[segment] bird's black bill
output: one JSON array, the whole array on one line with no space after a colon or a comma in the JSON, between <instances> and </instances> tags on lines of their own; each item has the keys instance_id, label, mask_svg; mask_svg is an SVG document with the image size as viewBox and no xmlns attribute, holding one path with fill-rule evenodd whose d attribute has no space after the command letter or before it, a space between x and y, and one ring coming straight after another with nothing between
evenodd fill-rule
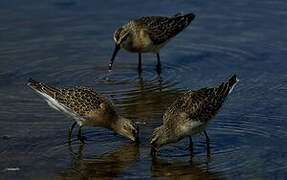
<instances>
[{"instance_id":1,"label":"bird's black bill","mask_svg":"<svg viewBox=\"0 0 287 180\"><path fill-rule=\"evenodd\" d=\"M110 62L109 67L110 72L112 70L112 66L116 55L120 49L120 46L116 44L115 43L115 48Z\"/></svg>"}]
</instances>

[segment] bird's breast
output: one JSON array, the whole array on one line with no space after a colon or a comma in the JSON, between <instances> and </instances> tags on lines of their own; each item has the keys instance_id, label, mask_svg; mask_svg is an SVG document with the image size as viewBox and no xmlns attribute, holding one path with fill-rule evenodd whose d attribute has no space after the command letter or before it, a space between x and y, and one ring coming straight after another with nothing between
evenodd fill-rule
<instances>
[{"instance_id":1,"label":"bird's breast","mask_svg":"<svg viewBox=\"0 0 287 180\"><path fill-rule=\"evenodd\" d=\"M154 45L147 32L143 29L140 30L136 31L135 31L125 44L123 44L123 48L130 52L140 53L144 53L151 52L157 53L162 46L160 45Z\"/></svg>"},{"instance_id":2,"label":"bird's breast","mask_svg":"<svg viewBox=\"0 0 287 180\"><path fill-rule=\"evenodd\" d=\"M205 128L207 124L203 122L199 121L189 121L187 122L181 126L182 134L183 132L184 136L191 136L201 132L204 131Z\"/></svg>"},{"instance_id":3,"label":"bird's breast","mask_svg":"<svg viewBox=\"0 0 287 180\"><path fill-rule=\"evenodd\" d=\"M111 112L108 108L107 110L107 105L104 103L103 102L100 106L100 108L95 109L91 111L86 114L86 123L90 126L97 126L104 127L110 129L111 127L111 125L115 119L116 119L117 115L115 112Z\"/></svg>"}]
</instances>

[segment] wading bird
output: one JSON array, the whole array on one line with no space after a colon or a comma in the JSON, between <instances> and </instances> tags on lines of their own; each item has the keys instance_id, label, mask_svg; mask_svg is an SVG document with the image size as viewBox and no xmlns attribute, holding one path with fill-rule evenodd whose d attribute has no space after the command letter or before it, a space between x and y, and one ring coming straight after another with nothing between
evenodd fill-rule
<instances>
[{"instance_id":1,"label":"wading bird","mask_svg":"<svg viewBox=\"0 0 287 180\"><path fill-rule=\"evenodd\" d=\"M188 26L195 17L195 15L191 13L190 14L182 15L179 13L175 15L168 17L150 16L152 17L143 17L138 19L134 19L129 21L117 30L115 32L113 36L115 43L115 47L109 66L109 70L112 70L112 66L115 58L121 47L130 52L138 53L138 72L141 73L141 54L150 52L157 54L157 70L159 74L161 71L161 67L159 51L162 47L166 44L175 36Z\"/></svg>"}]
</instances>

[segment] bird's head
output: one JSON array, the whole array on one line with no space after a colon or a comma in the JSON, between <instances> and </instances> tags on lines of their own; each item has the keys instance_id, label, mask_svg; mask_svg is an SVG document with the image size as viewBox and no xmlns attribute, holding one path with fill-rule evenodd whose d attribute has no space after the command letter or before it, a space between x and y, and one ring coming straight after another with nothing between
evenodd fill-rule
<instances>
[{"instance_id":1,"label":"bird's head","mask_svg":"<svg viewBox=\"0 0 287 180\"><path fill-rule=\"evenodd\" d=\"M113 70L112 69L113 62L117 54L121 47L123 47L131 41L131 34L129 30L128 32L128 30L121 27L122 28L120 28L114 32L113 38L114 38L115 43L115 47L112 57L110 61L109 68L109 70Z\"/></svg>"},{"instance_id":2,"label":"bird's head","mask_svg":"<svg viewBox=\"0 0 287 180\"><path fill-rule=\"evenodd\" d=\"M130 35L130 32L127 30L121 27L122 28L120 28L115 31L113 36L116 46L118 46L122 47L124 43L125 44L126 43Z\"/></svg>"},{"instance_id":3,"label":"bird's head","mask_svg":"<svg viewBox=\"0 0 287 180\"><path fill-rule=\"evenodd\" d=\"M123 117L119 117L119 119L117 121L115 128L114 128L116 132L117 132L121 135L128 138L129 139L137 142L139 139L139 129L133 120L128 119Z\"/></svg>"},{"instance_id":4,"label":"bird's head","mask_svg":"<svg viewBox=\"0 0 287 180\"><path fill-rule=\"evenodd\" d=\"M168 143L167 138L167 134L166 136L167 131L165 130L164 126L160 126L160 127L154 129L151 134L150 138L151 150L151 155L155 155L158 149L162 146Z\"/></svg>"}]
</instances>

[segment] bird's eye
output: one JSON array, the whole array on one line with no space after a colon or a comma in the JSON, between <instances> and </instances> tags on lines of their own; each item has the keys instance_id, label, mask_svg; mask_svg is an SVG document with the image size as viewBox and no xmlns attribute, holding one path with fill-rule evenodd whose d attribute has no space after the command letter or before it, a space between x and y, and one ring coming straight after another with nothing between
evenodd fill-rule
<instances>
[{"instance_id":1,"label":"bird's eye","mask_svg":"<svg viewBox=\"0 0 287 180\"><path fill-rule=\"evenodd\" d=\"M129 131L129 127L125 125L122 127L127 131Z\"/></svg>"},{"instance_id":2,"label":"bird's eye","mask_svg":"<svg viewBox=\"0 0 287 180\"><path fill-rule=\"evenodd\" d=\"M125 35L122 39L122 41L123 41L127 40L128 36L128 33L126 34Z\"/></svg>"}]
</instances>

